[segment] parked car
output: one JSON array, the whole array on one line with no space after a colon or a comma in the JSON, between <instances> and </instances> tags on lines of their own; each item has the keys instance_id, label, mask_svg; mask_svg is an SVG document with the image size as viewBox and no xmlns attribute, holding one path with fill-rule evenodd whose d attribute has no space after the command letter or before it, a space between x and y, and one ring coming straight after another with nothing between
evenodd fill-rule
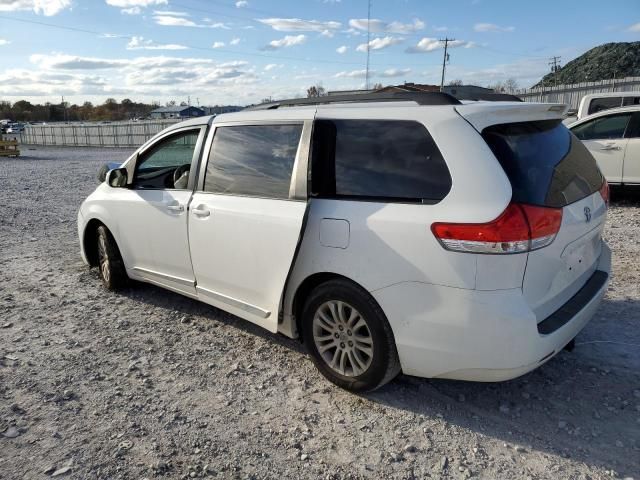
<instances>
[{"instance_id":1,"label":"parked car","mask_svg":"<svg viewBox=\"0 0 640 480\"><path fill-rule=\"evenodd\" d=\"M577 121L589 115L610 109L625 106L640 105L640 91L634 92L614 92L590 94L586 95L582 98L578 110Z\"/></svg>"},{"instance_id":2,"label":"parked car","mask_svg":"<svg viewBox=\"0 0 640 480\"><path fill-rule=\"evenodd\" d=\"M8 126L6 130L6 133L11 134L19 134L23 132L25 128L23 124L15 123L13 123Z\"/></svg>"},{"instance_id":3,"label":"parked car","mask_svg":"<svg viewBox=\"0 0 640 480\"><path fill-rule=\"evenodd\" d=\"M607 210L607 186L591 154L561 123L566 107L554 104L463 102L443 93L397 93L275 102L241 112L193 119L169 127L138 149L121 167L108 171L105 181L81 205L77 220L83 261L98 268L107 289L121 288L128 278L148 282L213 305L274 332L302 339L319 371L338 386L355 391L376 389L402 372L409 375L481 381L512 379L540 366L573 341L594 314L608 285L611 252L601 238Z\"/></svg>"},{"instance_id":4,"label":"parked car","mask_svg":"<svg viewBox=\"0 0 640 480\"><path fill-rule=\"evenodd\" d=\"M572 124L568 128L580 139L595 158L602 172L610 184L627 185L640 185L640 105L606 110L586 117Z\"/></svg>"}]
</instances>

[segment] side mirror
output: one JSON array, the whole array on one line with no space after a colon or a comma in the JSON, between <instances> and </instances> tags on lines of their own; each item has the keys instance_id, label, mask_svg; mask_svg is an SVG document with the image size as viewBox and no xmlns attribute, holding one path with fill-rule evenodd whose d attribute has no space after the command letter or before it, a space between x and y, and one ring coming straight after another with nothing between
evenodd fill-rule
<instances>
[{"instance_id":1,"label":"side mirror","mask_svg":"<svg viewBox=\"0 0 640 480\"><path fill-rule=\"evenodd\" d=\"M117 188L122 188L126 186L127 182L127 172L126 168L118 168L110 170L106 173L106 182L110 187Z\"/></svg>"},{"instance_id":2,"label":"side mirror","mask_svg":"<svg viewBox=\"0 0 640 480\"><path fill-rule=\"evenodd\" d=\"M107 173L111 170L119 168L122 164L115 162L110 162L103 164L100 168L97 175L97 178L100 183L105 182Z\"/></svg>"}]
</instances>

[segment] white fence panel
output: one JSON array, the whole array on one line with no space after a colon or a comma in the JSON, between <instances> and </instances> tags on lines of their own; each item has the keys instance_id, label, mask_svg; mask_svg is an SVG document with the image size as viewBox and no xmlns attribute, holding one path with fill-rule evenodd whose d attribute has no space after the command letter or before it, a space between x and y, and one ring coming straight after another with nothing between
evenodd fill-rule
<instances>
[{"instance_id":1,"label":"white fence panel","mask_svg":"<svg viewBox=\"0 0 640 480\"><path fill-rule=\"evenodd\" d=\"M574 84L560 85L549 87L539 87L531 89L520 90L514 93L525 101L531 102L562 103L569 105L569 109L577 109L581 100L585 95L589 94L611 92L621 92L636 91L640 92L640 77L625 77L627 78L605 80L594 82L585 82Z\"/></svg>"},{"instance_id":2,"label":"white fence panel","mask_svg":"<svg viewBox=\"0 0 640 480\"><path fill-rule=\"evenodd\" d=\"M20 137L20 143L36 145L83 146L108 147L138 147L153 136L178 121L176 120L157 120L153 121L101 123L58 124L42 125L27 125Z\"/></svg>"}]
</instances>

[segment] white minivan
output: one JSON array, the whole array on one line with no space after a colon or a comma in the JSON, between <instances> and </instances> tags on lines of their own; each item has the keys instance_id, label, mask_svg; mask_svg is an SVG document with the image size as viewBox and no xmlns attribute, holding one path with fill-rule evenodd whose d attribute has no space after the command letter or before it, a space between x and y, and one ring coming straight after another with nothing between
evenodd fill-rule
<instances>
[{"instance_id":1,"label":"white minivan","mask_svg":"<svg viewBox=\"0 0 640 480\"><path fill-rule=\"evenodd\" d=\"M120 288L128 278L152 283L212 305L275 332L302 339L318 369L331 381L351 391L373 390L394 378L401 371L408 375L495 382L517 377L545 363L570 342L593 316L607 288L611 253L601 237L607 210L608 188L592 156L561 122L566 106L512 102L461 102L444 93L394 93L281 101L230 114L198 118L174 125L147 142L120 167L107 172L106 179L80 206L78 225L83 260L98 268L106 288Z\"/></svg>"}]
</instances>

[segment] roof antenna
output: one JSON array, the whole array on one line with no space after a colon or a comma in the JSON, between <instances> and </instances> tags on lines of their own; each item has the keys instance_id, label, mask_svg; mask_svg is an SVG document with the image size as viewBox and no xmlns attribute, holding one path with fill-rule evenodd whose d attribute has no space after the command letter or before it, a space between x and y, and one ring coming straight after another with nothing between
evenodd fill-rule
<instances>
[{"instance_id":1,"label":"roof antenna","mask_svg":"<svg viewBox=\"0 0 640 480\"><path fill-rule=\"evenodd\" d=\"M366 72L366 76L365 89L369 91L369 76L370 54L370 29L371 7L371 0L368 0L367 26L367 45Z\"/></svg>"}]
</instances>

